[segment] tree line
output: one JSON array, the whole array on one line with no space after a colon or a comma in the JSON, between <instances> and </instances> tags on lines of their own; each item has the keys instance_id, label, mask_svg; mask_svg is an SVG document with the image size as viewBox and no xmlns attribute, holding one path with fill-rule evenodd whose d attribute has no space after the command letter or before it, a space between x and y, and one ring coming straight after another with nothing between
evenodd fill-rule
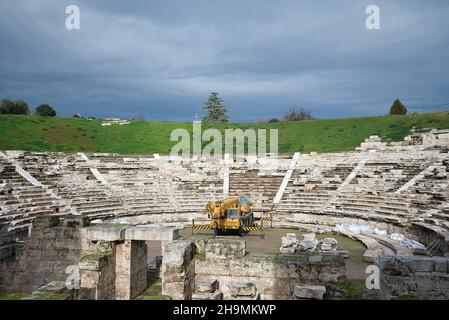
<instances>
[{"instance_id":1,"label":"tree line","mask_svg":"<svg viewBox=\"0 0 449 320\"><path fill-rule=\"evenodd\" d=\"M0 114L7 114L26 115L30 115L31 113L30 109L27 103L22 100L18 100L2 99L0 103ZM56 112L54 108L47 104L42 104L37 106L34 112L35 115L42 116L47 116L52 117L56 116Z\"/></svg>"},{"instance_id":2,"label":"tree line","mask_svg":"<svg viewBox=\"0 0 449 320\"><path fill-rule=\"evenodd\" d=\"M206 111L206 113L202 119L204 122L215 123L219 123L228 122L229 117L228 114L229 112L222 99L217 92L211 92L207 101L203 104L202 109ZM29 106L24 100L15 100L3 99L0 103L0 114L30 115L31 113ZM282 119L284 121L294 121L309 120L313 119L311 111L297 106L291 106ZM54 108L47 104L42 104L37 106L34 112L35 115L52 117L56 116L56 112ZM400 115L407 114L408 110L401 102L399 99L396 99L390 108L389 115ZM281 120L276 118L272 118L267 122L277 122Z\"/></svg>"},{"instance_id":3,"label":"tree line","mask_svg":"<svg viewBox=\"0 0 449 320\"><path fill-rule=\"evenodd\" d=\"M203 104L202 109L206 111L206 114L201 119L205 122L214 123L219 123L228 122L228 110L224 103L222 98L220 98L218 92L212 92L209 96L208 100ZM285 114L281 120L289 122L289 121L293 121L310 120L314 119L312 115L311 111L299 106L292 106ZM389 110L389 115L403 115L407 114L408 110L402 103L398 98L393 103ZM276 122L281 121L277 118L273 118L267 121L270 122Z\"/></svg>"}]
</instances>

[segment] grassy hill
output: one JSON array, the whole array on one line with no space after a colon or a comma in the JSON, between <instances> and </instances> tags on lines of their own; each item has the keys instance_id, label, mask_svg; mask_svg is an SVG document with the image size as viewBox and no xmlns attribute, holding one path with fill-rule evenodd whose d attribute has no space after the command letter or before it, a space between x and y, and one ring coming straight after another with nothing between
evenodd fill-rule
<instances>
[{"instance_id":1,"label":"grassy hill","mask_svg":"<svg viewBox=\"0 0 449 320\"><path fill-rule=\"evenodd\" d=\"M175 143L169 140L171 131L178 128L183 128L192 131L192 123L158 122L150 122L136 121L128 125L101 127L101 120L91 120L72 118L49 118L34 116L0 115L0 150L60 151L65 152L105 152L131 154L149 154L153 153L168 154ZM449 128L449 112L441 112L415 115L397 116L384 116L340 119L329 119L292 122L264 123L232 123L214 126L219 129L232 128L279 129L279 153L292 153L297 151L308 152L312 151L323 152L335 152L352 150L370 135L378 135L390 141L398 141L408 134L411 127L428 128ZM203 131L210 126L203 124Z\"/></svg>"}]
</instances>

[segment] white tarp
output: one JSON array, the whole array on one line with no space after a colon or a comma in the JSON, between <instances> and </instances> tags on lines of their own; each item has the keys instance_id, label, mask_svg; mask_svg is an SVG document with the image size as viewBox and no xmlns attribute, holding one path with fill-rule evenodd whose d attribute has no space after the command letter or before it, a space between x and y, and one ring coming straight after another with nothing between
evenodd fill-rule
<instances>
[{"instance_id":1,"label":"white tarp","mask_svg":"<svg viewBox=\"0 0 449 320\"><path fill-rule=\"evenodd\" d=\"M387 236L386 230L383 230L369 226L365 225L347 224L337 224L335 228L335 232L345 233L350 232L356 234L367 234L365 235L374 234L385 236ZM403 234L393 233L388 237L392 240L398 241L400 244L402 246L412 250L415 249L425 250L426 248L424 245L414 240L406 238Z\"/></svg>"},{"instance_id":2,"label":"white tarp","mask_svg":"<svg viewBox=\"0 0 449 320\"><path fill-rule=\"evenodd\" d=\"M372 234L383 235L387 235L387 234L386 230L383 230L366 225L346 224L337 224L335 228L335 231L342 233L351 232L351 233L360 234Z\"/></svg>"},{"instance_id":3,"label":"white tarp","mask_svg":"<svg viewBox=\"0 0 449 320\"><path fill-rule=\"evenodd\" d=\"M425 250L426 248L424 245L414 240L406 238L404 235L396 233L394 233L390 235L390 239L394 240L399 241L401 246L405 247L412 250L415 249L420 249Z\"/></svg>"}]
</instances>

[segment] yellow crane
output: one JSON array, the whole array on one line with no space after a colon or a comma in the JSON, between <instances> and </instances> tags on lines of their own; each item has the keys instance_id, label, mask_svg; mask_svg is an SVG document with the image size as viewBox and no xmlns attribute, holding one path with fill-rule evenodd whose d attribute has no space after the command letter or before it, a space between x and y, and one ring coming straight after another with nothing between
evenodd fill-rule
<instances>
[{"instance_id":1,"label":"yellow crane","mask_svg":"<svg viewBox=\"0 0 449 320\"><path fill-rule=\"evenodd\" d=\"M214 229L214 236L220 233L224 233L227 231L234 230L240 234L247 233L248 231L261 229L260 227L256 227L254 216L252 209L253 203L244 195L237 197L228 197L222 200L208 202L205 207L205 212L210 220L209 224L204 226L195 226L193 221L193 229Z\"/></svg>"}]
</instances>

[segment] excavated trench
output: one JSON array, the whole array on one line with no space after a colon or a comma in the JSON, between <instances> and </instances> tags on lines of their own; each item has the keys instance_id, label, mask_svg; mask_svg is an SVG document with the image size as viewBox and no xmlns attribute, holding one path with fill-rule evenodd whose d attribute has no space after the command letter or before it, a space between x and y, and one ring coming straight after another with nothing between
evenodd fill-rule
<instances>
[{"instance_id":1,"label":"excavated trench","mask_svg":"<svg viewBox=\"0 0 449 320\"><path fill-rule=\"evenodd\" d=\"M363 260L363 255L366 249L362 243L344 236L336 234L316 234L317 241L331 237L336 239L338 243L338 248L348 252L348 256L345 260L346 270L346 277L349 279L366 279L366 267L370 264ZM246 241L247 253L259 253L274 254L279 253L279 249L281 245L281 238L288 233L295 233L298 239L302 239L302 235L308 232L302 232L296 229L282 228L265 228L265 237L263 240L260 232L251 232L240 237ZM154 262L155 257L161 255L161 249L162 245L160 241L147 241L148 251L148 263ZM193 234L191 228L185 228L179 231L182 238L187 238ZM214 237L210 231L205 231L195 230L195 235L201 235Z\"/></svg>"}]
</instances>

